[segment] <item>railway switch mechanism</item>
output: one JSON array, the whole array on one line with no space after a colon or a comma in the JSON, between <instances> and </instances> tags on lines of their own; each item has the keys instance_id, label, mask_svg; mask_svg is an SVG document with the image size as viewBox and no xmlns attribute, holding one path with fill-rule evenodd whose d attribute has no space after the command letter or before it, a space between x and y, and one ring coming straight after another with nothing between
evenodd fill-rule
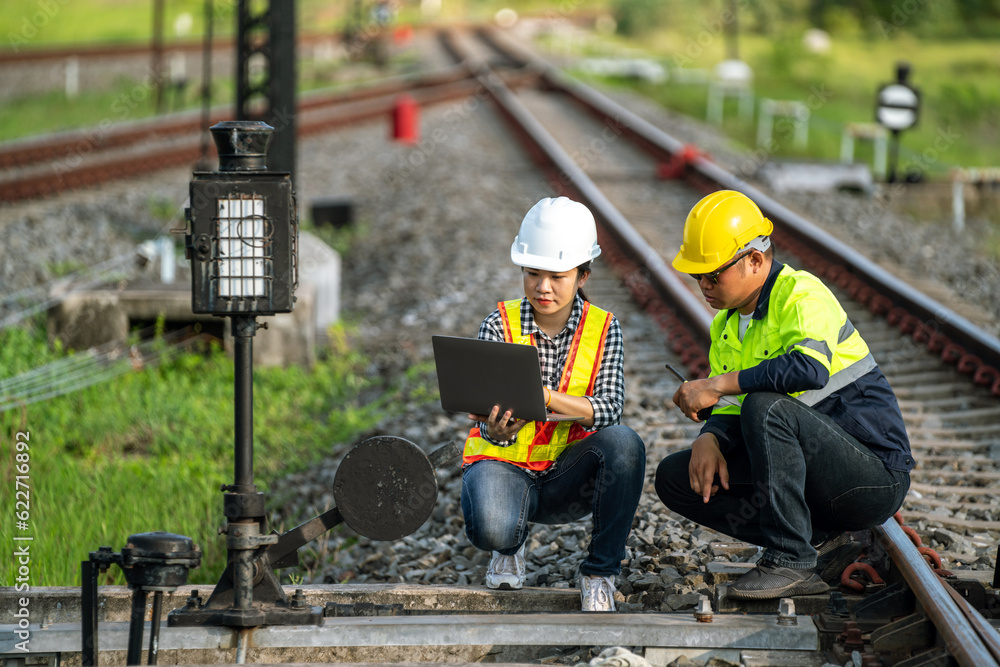
<instances>
[{"instance_id":1,"label":"railway switch mechanism","mask_svg":"<svg viewBox=\"0 0 1000 667\"><path fill-rule=\"evenodd\" d=\"M258 328L266 328L256 318L293 311L297 282L297 212L291 174L267 170L267 148L274 128L261 121L225 121L210 127L219 155L219 170L195 173L190 185L190 199L185 232L186 257L192 261L192 312L232 318L235 373L235 481L223 486L227 566L206 603L194 596L168 615L168 626L223 626L244 630L265 625L319 625L325 614L324 608L307 604L302 596L287 597L274 571L298 565L298 549L342 522L358 533L373 540L397 540L416 531L432 513L439 492L434 468L459 453L452 442L427 455L411 441L391 436L374 436L354 446L341 461L334 480L335 507L280 535L266 532L265 494L253 483L253 338ZM200 566L201 551L188 537L162 532L133 534L120 554L104 546L81 564L84 607L82 634L84 666L97 665L97 574L116 564L122 569L133 594L127 661L130 666L140 664L147 592L155 592L148 664L156 664L161 595L186 583L188 570Z\"/></svg>"}]
</instances>

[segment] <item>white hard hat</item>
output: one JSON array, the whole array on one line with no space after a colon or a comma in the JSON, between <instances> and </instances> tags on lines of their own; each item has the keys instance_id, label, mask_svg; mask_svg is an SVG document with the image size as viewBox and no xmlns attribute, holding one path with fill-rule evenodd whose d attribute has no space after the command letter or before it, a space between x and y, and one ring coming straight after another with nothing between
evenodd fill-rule
<instances>
[{"instance_id":1,"label":"white hard hat","mask_svg":"<svg viewBox=\"0 0 1000 667\"><path fill-rule=\"evenodd\" d=\"M515 265L555 272L568 271L597 257L602 253L597 241L595 218L586 206L564 197L542 199L529 210L522 221L519 232L511 247L511 260Z\"/></svg>"}]
</instances>

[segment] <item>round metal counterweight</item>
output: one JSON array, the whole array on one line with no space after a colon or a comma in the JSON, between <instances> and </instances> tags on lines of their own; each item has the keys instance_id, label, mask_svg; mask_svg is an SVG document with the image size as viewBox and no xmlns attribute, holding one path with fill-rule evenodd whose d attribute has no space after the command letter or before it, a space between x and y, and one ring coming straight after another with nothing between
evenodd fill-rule
<instances>
[{"instance_id":1,"label":"round metal counterweight","mask_svg":"<svg viewBox=\"0 0 1000 667\"><path fill-rule=\"evenodd\" d=\"M345 456L336 473L333 492L336 505L348 526L356 532L373 540L395 540L411 534L421 526L430 514L436 502L438 489L434 470L427 456L412 442L398 437L381 436L362 441Z\"/></svg>"}]
</instances>

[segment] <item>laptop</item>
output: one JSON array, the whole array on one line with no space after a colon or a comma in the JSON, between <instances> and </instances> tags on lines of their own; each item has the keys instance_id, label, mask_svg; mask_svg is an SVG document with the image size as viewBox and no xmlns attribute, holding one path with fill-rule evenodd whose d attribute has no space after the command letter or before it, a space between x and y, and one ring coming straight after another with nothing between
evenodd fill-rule
<instances>
[{"instance_id":1,"label":"laptop","mask_svg":"<svg viewBox=\"0 0 1000 667\"><path fill-rule=\"evenodd\" d=\"M500 404L502 412L509 409L516 418L534 421L557 421L582 420L583 416L562 415L548 412L545 402L538 351L534 346L469 338L435 335L432 339L442 408L446 411L488 415L494 405Z\"/></svg>"}]
</instances>

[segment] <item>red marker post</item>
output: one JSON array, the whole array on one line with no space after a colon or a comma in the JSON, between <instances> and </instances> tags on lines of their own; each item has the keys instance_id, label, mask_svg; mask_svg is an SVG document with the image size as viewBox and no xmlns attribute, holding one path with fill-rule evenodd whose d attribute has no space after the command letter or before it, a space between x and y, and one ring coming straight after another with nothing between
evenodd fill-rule
<instances>
[{"instance_id":1,"label":"red marker post","mask_svg":"<svg viewBox=\"0 0 1000 667\"><path fill-rule=\"evenodd\" d=\"M404 94L398 97L392 112L393 124L393 139L400 142L410 144L416 144L419 140L419 107L412 97Z\"/></svg>"}]
</instances>

